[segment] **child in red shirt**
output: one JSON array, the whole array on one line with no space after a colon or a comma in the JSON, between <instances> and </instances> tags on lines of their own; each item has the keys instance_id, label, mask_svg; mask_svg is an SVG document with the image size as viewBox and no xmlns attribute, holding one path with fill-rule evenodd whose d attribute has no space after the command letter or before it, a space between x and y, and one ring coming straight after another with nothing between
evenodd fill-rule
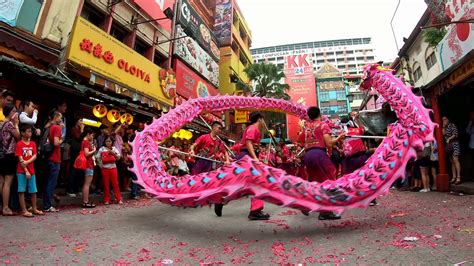
<instances>
[{"instance_id":1,"label":"child in red shirt","mask_svg":"<svg viewBox=\"0 0 474 266\"><path fill-rule=\"evenodd\" d=\"M45 215L42 211L37 209L36 199L37 200L36 194L37 192L34 162L36 160L37 154L36 144L31 141L32 131L32 126L25 124L20 127L20 131L22 139L17 143L15 154L19 159L17 167L18 191L21 210L21 214L25 217L34 217L34 215ZM26 209L25 196L26 188L31 195L32 209L32 214Z\"/></svg>"}]
</instances>

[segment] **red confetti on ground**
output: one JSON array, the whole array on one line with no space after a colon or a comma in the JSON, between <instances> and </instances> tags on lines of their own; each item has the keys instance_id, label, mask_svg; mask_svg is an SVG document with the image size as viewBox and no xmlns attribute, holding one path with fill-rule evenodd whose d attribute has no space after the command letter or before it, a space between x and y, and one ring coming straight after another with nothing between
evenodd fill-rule
<instances>
[{"instance_id":1,"label":"red confetti on ground","mask_svg":"<svg viewBox=\"0 0 474 266\"><path fill-rule=\"evenodd\" d=\"M395 211L397 212L393 212L389 214L390 219L391 218L400 217L406 216L408 213L400 211Z\"/></svg>"},{"instance_id":2,"label":"red confetti on ground","mask_svg":"<svg viewBox=\"0 0 474 266\"><path fill-rule=\"evenodd\" d=\"M177 245L180 246L186 246L189 245L185 242L178 242Z\"/></svg>"},{"instance_id":3,"label":"red confetti on ground","mask_svg":"<svg viewBox=\"0 0 474 266\"><path fill-rule=\"evenodd\" d=\"M287 210L289 211L280 212L282 213L278 214L278 216L292 216L300 214L296 211L292 210Z\"/></svg>"},{"instance_id":4,"label":"red confetti on ground","mask_svg":"<svg viewBox=\"0 0 474 266\"><path fill-rule=\"evenodd\" d=\"M287 224L285 220L268 220L263 222L269 224L274 224L285 229L289 229L290 228L288 224Z\"/></svg>"}]
</instances>

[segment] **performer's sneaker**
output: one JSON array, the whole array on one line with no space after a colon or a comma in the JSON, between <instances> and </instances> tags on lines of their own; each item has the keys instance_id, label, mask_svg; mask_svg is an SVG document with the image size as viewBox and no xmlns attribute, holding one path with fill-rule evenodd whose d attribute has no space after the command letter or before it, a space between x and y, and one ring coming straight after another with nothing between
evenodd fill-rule
<instances>
[{"instance_id":1,"label":"performer's sneaker","mask_svg":"<svg viewBox=\"0 0 474 266\"><path fill-rule=\"evenodd\" d=\"M374 200L370 202L369 206L378 206L379 204L376 200L375 198Z\"/></svg>"},{"instance_id":2,"label":"performer's sneaker","mask_svg":"<svg viewBox=\"0 0 474 266\"><path fill-rule=\"evenodd\" d=\"M341 219L341 216L335 214L331 212L332 213L320 213L318 217L319 220L337 220Z\"/></svg>"},{"instance_id":3,"label":"performer's sneaker","mask_svg":"<svg viewBox=\"0 0 474 266\"><path fill-rule=\"evenodd\" d=\"M248 216L249 219L252 220L269 220L270 216L270 215L261 211L251 211Z\"/></svg>"},{"instance_id":4,"label":"performer's sneaker","mask_svg":"<svg viewBox=\"0 0 474 266\"><path fill-rule=\"evenodd\" d=\"M222 212L224 204L215 204L214 207L215 214L219 217L223 216L222 215Z\"/></svg>"}]
</instances>

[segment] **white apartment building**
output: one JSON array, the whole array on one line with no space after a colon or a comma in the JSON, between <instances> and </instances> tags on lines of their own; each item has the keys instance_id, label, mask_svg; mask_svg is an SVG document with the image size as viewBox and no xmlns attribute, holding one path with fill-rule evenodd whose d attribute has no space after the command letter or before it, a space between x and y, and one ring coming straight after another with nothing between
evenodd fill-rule
<instances>
[{"instance_id":1,"label":"white apartment building","mask_svg":"<svg viewBox=\"0 0 474 266\"><path fill-rule=\"evenodd\" d=\"M253 57L256 63L265 62L275 64L283 69L285 62L285 56L289 55L306 54L310 54L312 58L315 73L323 64L328 63L332 64L342 72L344 76L357 76L362 75L363 68L366 64L376 62L375 53L371 37L365 38L357 38L311 42L282 45L267 47L251 49Z\"/></svg>"}]
</instances>

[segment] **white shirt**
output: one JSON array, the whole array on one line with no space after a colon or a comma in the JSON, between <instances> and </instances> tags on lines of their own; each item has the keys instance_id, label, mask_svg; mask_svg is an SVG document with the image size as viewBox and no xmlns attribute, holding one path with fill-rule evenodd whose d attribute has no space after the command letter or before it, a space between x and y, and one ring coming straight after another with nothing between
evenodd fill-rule
<instances>
[{"instance_id":1,"label":"white shirt","mask_svg":"<svg viewBox=\"0 0 474 266\"><path fill-rule=\"evenodd\" d=\"M108 149L105 147L103 147L99 149L98 155L96 158L100 167L106 169L112 169L116 168L116 163L103 164L102 161L102 153L107 152L108 152ZM120 155L118 150L113 146L112 148L112 152L115 153L120 159Z\"/></svg>"},{"instance_id":2,"label":"white shirt","mask_svg":"<svg viewBox=\"0 0 474 266\"><path fill-rule=\"evenodd\" d=\"M22 112L19 117L19 119L20 123L25 124L26 124L34 126L36 124L37 120L37 118L38 112L33 112L33 115L31 119L26 112Z\"/></svg>"},{"instance_id":3,"label":"white shirt","mask_svg":"<svg viewBox=\"0 0 474 266\"><path fill-rule=\"evenodd\" d=\"M466 133L470 135L469 145L468 145L470 149L474 149L474 123L471 121L470 121L466 129Z\"/></svg>"}]
</instances>

